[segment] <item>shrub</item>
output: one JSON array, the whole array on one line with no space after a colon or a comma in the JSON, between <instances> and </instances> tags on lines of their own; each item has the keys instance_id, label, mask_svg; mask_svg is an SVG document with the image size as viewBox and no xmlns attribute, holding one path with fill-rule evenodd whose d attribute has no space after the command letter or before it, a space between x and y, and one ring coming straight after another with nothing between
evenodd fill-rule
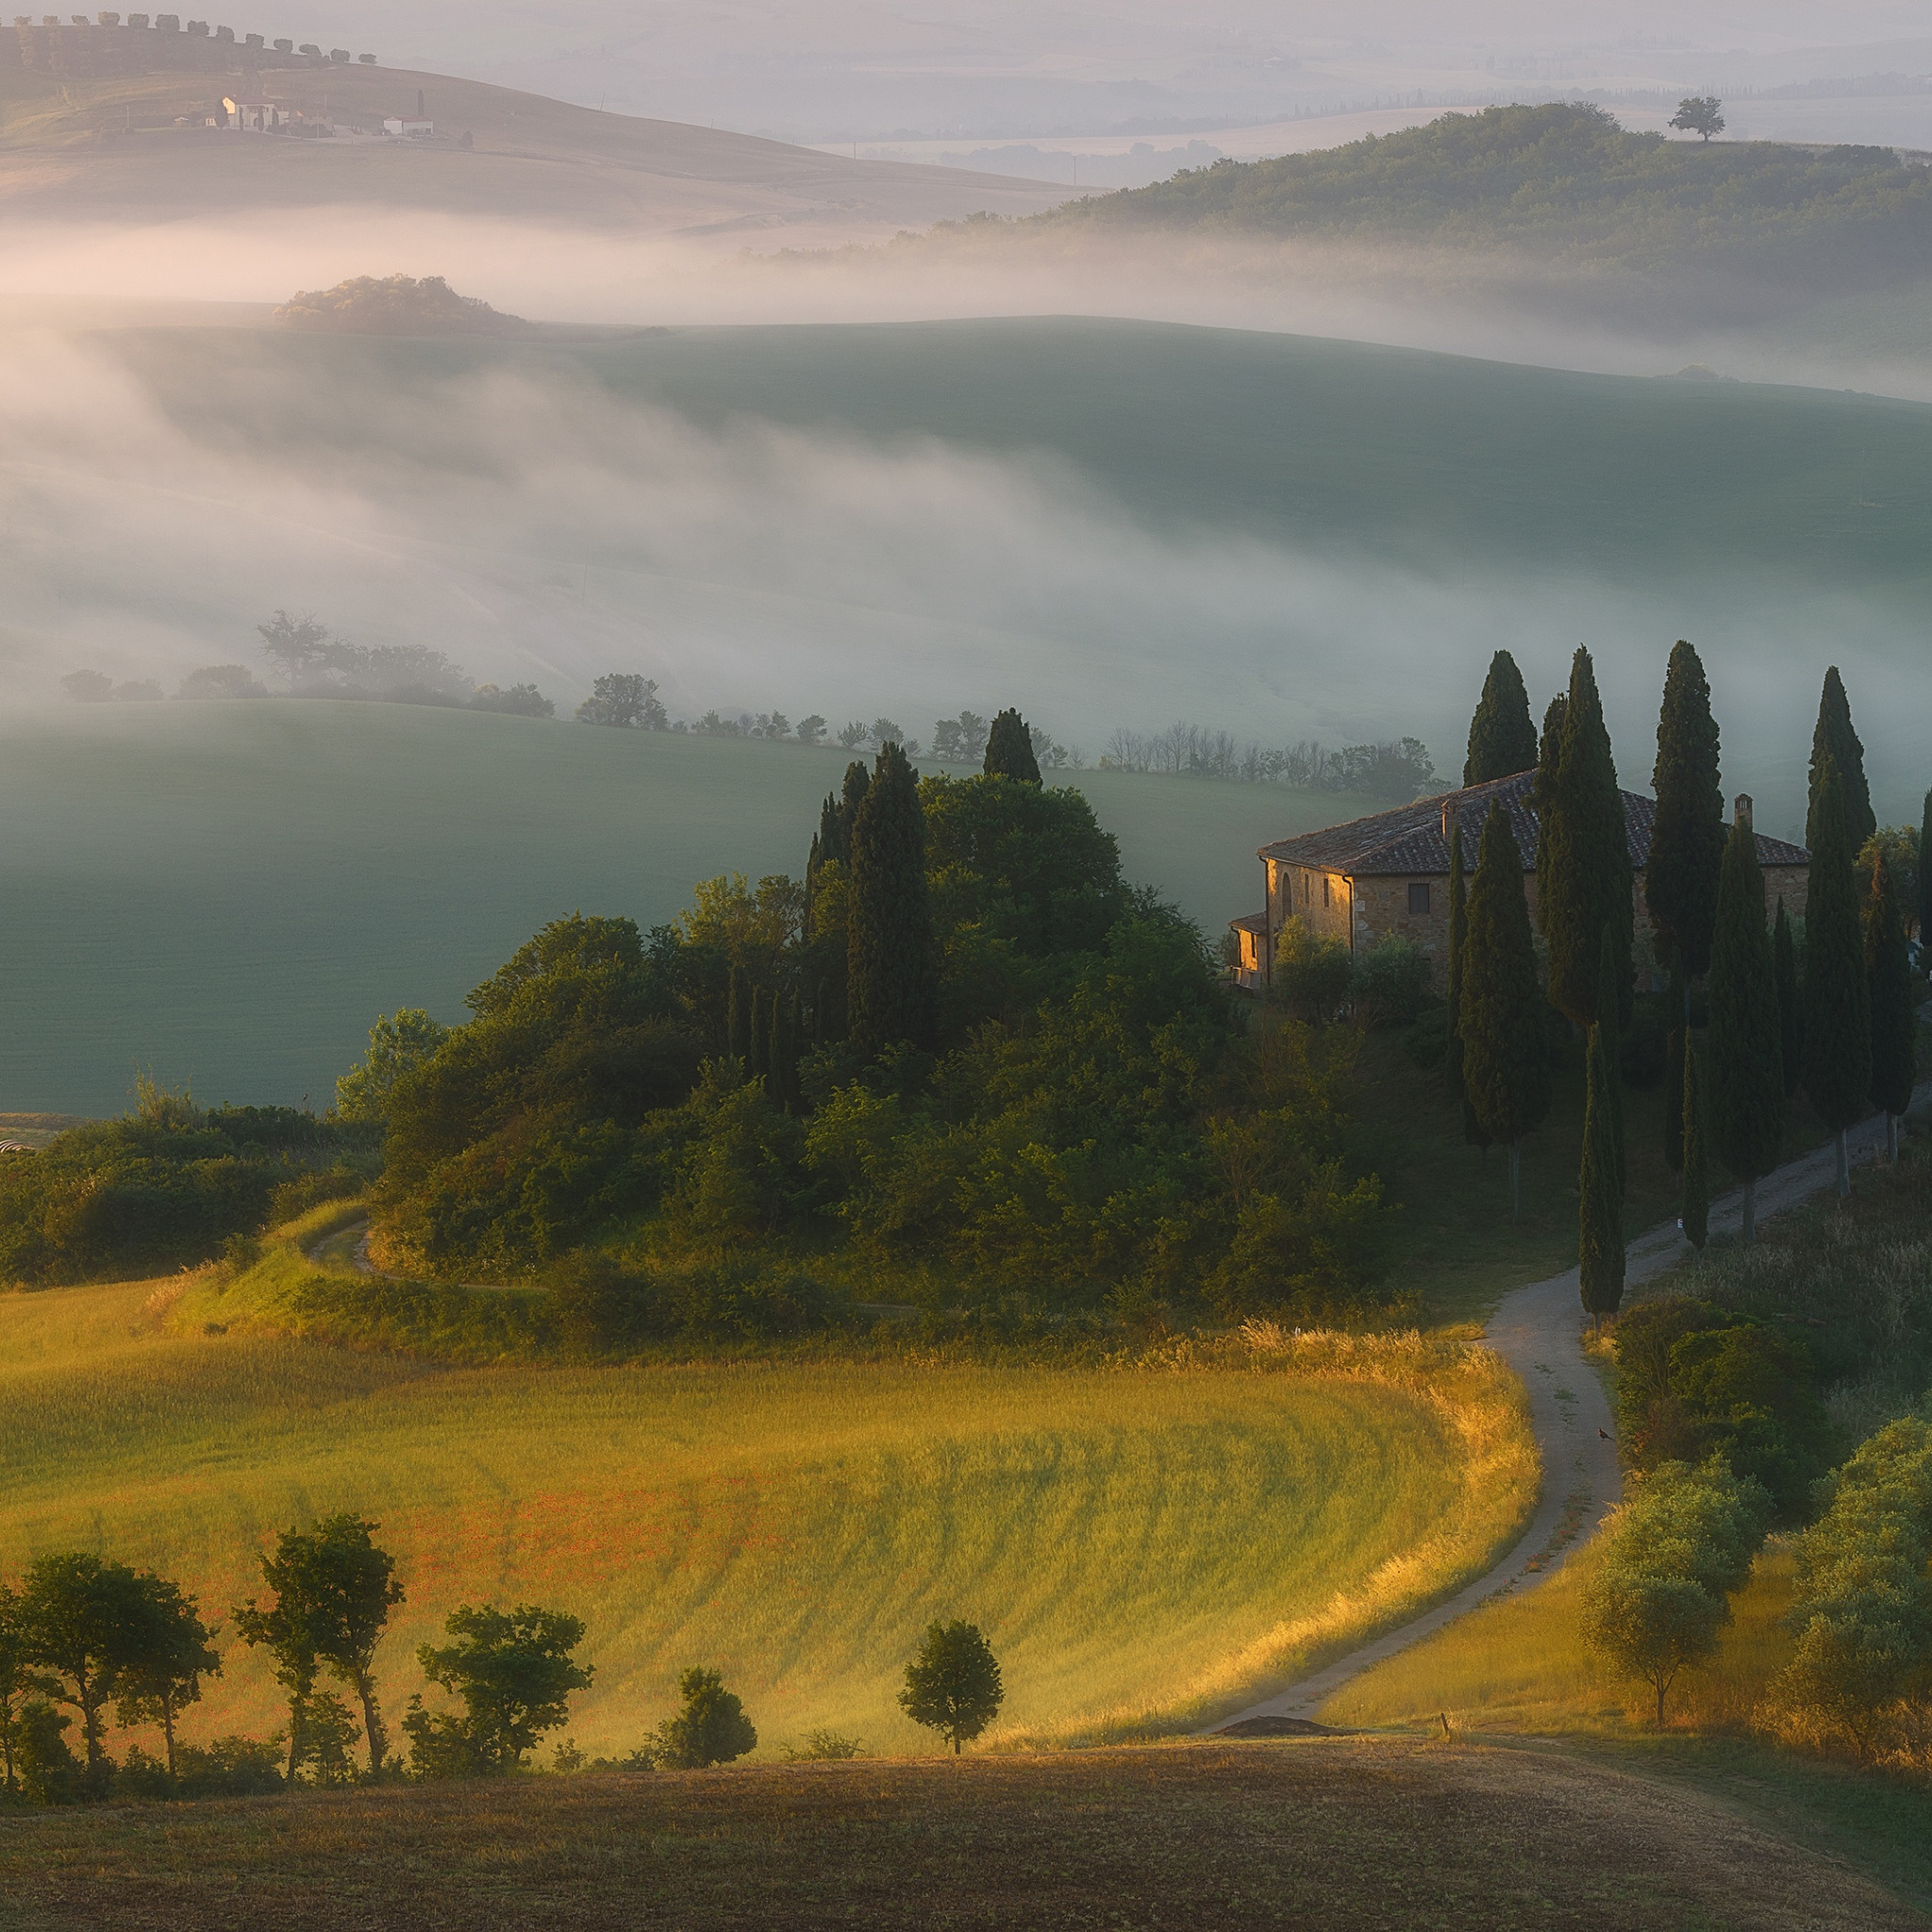
<instances>
[{"instance_id":1,"label":"shrub","mask_svg":"<svg viewBox=\"0 0 1932 1932\"><path fill-rule=\"evenodd\" d=\"M1272 988L1297 1018L1319 1024L1334 1017L1348 997L1354 968L1348 948L1338 940L1316 934L1306 921L1295 915L1285 923L1275 941Z\"/></svg>"},{"instance_id":2,"label":"shrub","mask_svg":"<svg viewBox=\"0 0 1932 1932\"><path fill-rule=\"evenodd\" d=\"M787 1744L782 1750L786 1762L828 1761L848 1761L866 1756L861 1740L845 1737L829 1729L820 1728L809 1731L801 1745Z\"/></svg>"},{"instance_id":3,"label":"shrub","mask_svg":"<svg viewBox=\"0 0 1932 1932\"><path fill-rule=\"evenodd\" d=\"M63 1738L74 1721L44 1698L32 1698L24 1707L15 1723L14 1755L18 1779L28 1801L38 1805L60 1805L77 1801L83 1781L82 1767Z\"/></svg>"},{"instance_id":4,"label":"shrub","mask_svg":"<svg viewBox=\"0 0 1932 1932\"><path fill-rule=\"evenodd\" d=\"M1368 1028L1405 1024L1414 1020L1430 995L1431 958L1417 942L1393 935L1378 941L1354 965L1348 984L1348 996L1356 1023Z\"/></svg>"}]
</instances>

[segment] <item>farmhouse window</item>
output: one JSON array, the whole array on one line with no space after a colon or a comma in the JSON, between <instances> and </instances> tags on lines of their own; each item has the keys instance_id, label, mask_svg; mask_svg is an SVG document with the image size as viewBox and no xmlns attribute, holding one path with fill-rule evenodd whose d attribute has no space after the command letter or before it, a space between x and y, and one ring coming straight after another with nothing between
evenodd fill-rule
<instances>
[{"instance_id":1,"label":"farmhouse window","mask_svg":"<svg viewBox=\"0 0 1932 1932\"><path fill-rule=\"evenodd\" d=\"M1431 888L1427 882L1409 883L1407 890L1407 911L1412 916L1425 915L1430 911Z\"/></svg>"},{"instance_id":2,"label":"farmhouse window","mask_svg":"<svg viewBox=\"0 0 1932 1932\"><path fill-rule=\"evenodd\" d=\"M1328 875L1324 875L1324 904L1326 908L1332 904L1331 880Z\"/></svg>"}]
</instances>

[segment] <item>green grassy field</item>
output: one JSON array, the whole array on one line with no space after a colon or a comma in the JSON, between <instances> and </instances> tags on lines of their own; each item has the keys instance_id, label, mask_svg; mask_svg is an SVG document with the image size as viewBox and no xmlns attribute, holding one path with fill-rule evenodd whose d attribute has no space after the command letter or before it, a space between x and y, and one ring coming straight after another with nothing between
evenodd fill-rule
<instances>
[{"instance_id":1,"label":"green grassy field","mask_svg":"<svg viewBox=\"0 0 1932 1932\"><path fill-rule=\"evenodd\" d=\"M676 1670L699 1660L724 1668L772 1750L823 1724L863 1736L876 1752L930 1748L892 1703L905 1661L930 1618L966 1615L988 1629L1009 1685L1001 1739L1040 1742L1188 1728L1480 1568L1527 1511L1536 1481L1514 1389L1494 1370L1397 1341L1255 1357L1256 1366L1080 1372L963 1365L914 1358L619 1369L463 1369L164 1322L168 1285L135 1284L0 1299L0 1550L9 1570L50 1549L85 1546L167 1570L220 1614L252 1585L255 1556L279 1524L345 1507L379 1521L409 1595L377 1662L391 1710L420 1685L411 1655L458 1601L543 1601L584 1616L597 1681L575 1705L575 1735L591 1752L629 1749L673 1707ZM192 1721L195 1733L274 1724L277 1691L260 1661L238 1653Z\"/></svg>"},{"instance_id":2,"label":"green grassy field","mask_svg":"<svg viewBox=\"0 0 1932 1932\"><path fill-rule=\"evenodd\" d=\"M328 1104L335 1076L359 1057L375 1013L418 1005L456 1022L463 996L545 921L579 909L662 924L677 915L697 880L729 871L802 874L821 798L838 784L849 754L409 708L310 702L79 708L0 718L0 1111L120 1112L139 1064L210 1101ZM1071 774L1120 841L1127 876L1165 891L1211 929L1260 903L1258 843L1347 815L1348 804L1260 787L1097 772Z\"/></svg>"},{"instance_id":3,"label":"green grassy field","mask_svg":"<svg viewBox=\"0 0 1932 1932\"><path fill-rule=\"evenodd\" d=\"M436 1924L455 1932L559 1923L595 1932L639 1927L941 1928L941 1932L1096 1932L1159 1926L1438 1932L1904 1932L1927 1921L1856 1870L1767 1830L1762 1806L1708 1798L1557 1754L1343 1738L916 1762L774 1766L639 1777L592 1775L168 1807L118 1805L25 1815L0 1834L0 1928L28 1932L82 1924L206 1932L260 1922L321 1932L420 1922L432 1893Z\"/></svg>"}]
</instances>

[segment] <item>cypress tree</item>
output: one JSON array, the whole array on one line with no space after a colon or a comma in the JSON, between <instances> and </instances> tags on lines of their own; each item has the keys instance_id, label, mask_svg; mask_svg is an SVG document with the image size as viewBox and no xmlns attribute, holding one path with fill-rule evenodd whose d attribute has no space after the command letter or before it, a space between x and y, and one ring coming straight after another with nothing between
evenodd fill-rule
<instances>
[{"instance_id":1,"label":"cypress tree","mask_svg":"<svg viewBox=\"0 0 1932 1932\"><path fill-rule=\"evenodd\" d=\"M1464 1096L1459 1021L1463 961L1467 940L1467 887L1464 875L1464 851L1460 820L1452 824L1449 842L1448 932L1445 983L1447 1031L1444 1069L1445 1087L1452 1099L1460 1101Z\"/></svg>"},{"instance_id":2,"label":"cypress tree","mask_svg":"<svg viewBox=\"0 0 1932 1932\"><path fill-rule=\"evenodd\" d=\"M768 1042L765 1058L767 1094L774 1105L789 1112L792 1110L797 1097L797 1073L799 1013L797 995L793 994L789 1000L774 995L769 1003Z\"/></svg>"},{"instance_id":3,"label":"cypress tree","mask_svg":"<svg viewBox=\"0 0 1932 1932\"><path fill-rule=\"evenodd\" d=\"M1747 1241L1755 1237L1755 1183L1776 1165L1785 1117L1778 1008L1771 941L1765 923L1762 875L1750 825L1739 823L1728 836L1721 878L1708 982L1709 1024L1704 1052L1711 1144L1743 1185L1742 1232Z\"/></svg>"},{"instance_id":4,"label":"cypress tree","mask_svg":"<svg viewBox=\"0 0 1932 1932\"><path fill-rule=\"evenodd\" d=\"M1606 929L1600 952L1599 967L1601 989L1597 1004L1598 1019L1592 1031L1606 1069L1603 1093L1611 1158L1609 1171L1615 1182L1615 1199L1621 1204L1626 1189L1626 1161L1624 1098L1622 1089L1622 1030L1619 1024L1614 993L1614 975L1617 970L1613 935Z\"/></svg>"},{"instance_id":5,"label":"cypress tree","mask_svg":"<svg viewBox=\"0 0 1932 1932\"><path fill-rule=\"evenodd\" d=\"M1681 1225L1686 1237L1695 1250L1702 1251L1707 1241L1709 1199L1708 1164L1708 1097L1704 1054L1687 1028L1685 1035L1682 1138L1683 1166Z\"/></svg>"},{"instance_id":6,"label":"cypress tree","mask_svg":"<svg viewBox=\"0 0 1932 1932\"><path fill-rule=\"evenodd\" d=\"M1567 709L1567 695L1558 692L1546 708L1540 745L1537 774L1531 791L1531 803L1540 825L1536 869L1538 883L1538 922L1541 926L1541 909L1548 897L1549 845L1541 834L1551 812L1559 770L1564 719Z\"/></svg>"},{"instance_id":7,"label":"cypress tree","mask_svg":"<svg viewBox=\"0 0 1932 1932\"><path fill-rule=\"evenodd\" d=\"M1626 1256L1622 1215L1621 1149L1614 1094L1619 1075L1608 1056L1606 1027L1614 1022L1607 1018L1590 1028L1584 1140L1579 1186L1579 1285L1583 1307L1600 1322L1603 1315L1617 1312L1625 1284ZM1607 1015L1615 1008L1606 992Z\"/></svg>"},{"instance_id":8,"label":"cypress tree","mask_svg":"<svg viewBox=\"0 0 1932 1932\"><path fill-rule=\"evenodd\" d=\"M1804 983L1803 1085L1815 1111L1835 1137L1840 1197L1849 1196L1850 1187L1845 1131L1866 1110L1873 1079L1872 1013L1852 845L1844 809L1842 783L1835 762L1825 758L1813 810L1815 837L1811 851L1807 912L1807 949Z\"/></svg>"},{"instance_id":9,"label":"cypress tree","mask_svg":"<svg viewBox=\"0 0 1932 1932\"><path fill-rule=\"evenodd\" d=\"M1807 828L1807 845L1816 849L1819 828L1819 804L1827 762L1836 766L1841 790L1841 808L1847 842L1854 858L1876 831L1876 820L1871 802L1863 758L1863 746L1854 727L1849 703L1838 668L1832 665L1825 673L1809 766L1809 801Z\"/></svg>"},{"instance_id":10,"label":"cypress tree","mask_svg":"<svg viewBox=\"0 0 1932 1932\"><path fill-rule=\"evenodd\" d=\"M1932 947L1932 790L1928 790L1924 798L1917 863L1918 903L1915 908L1917 940L1922 947Z\"/></svg>"},{"instance_id":11,"label":"cypress tree","mask_svg":"<svg viewBox=\"0 0 1932 1932\"><path fill-rule=\"evenodd\" d=\"M1682 967L1685 994L1690 980L1707 972L1718 884L1725 840L1719 764L1720 734L1710 709L1708 684L1696 652L1687 641L1678 641L1671 655L1657 728L1657 757L1654 774L1656 806L1653 834L1645 870L1646 902L1662 958ZM1674 1022L1682 1023L1682 1008L1673 1012Z\"/></svg>"},{"instance_id":12,"label":"cypress tree","mask_svg":"<svg viewBox=\"0 0 1932 1932\"><path fill-rule=\"evenodd\" d=\"M1480 842L1477 865L1468 897L1466 954L1462 968L1459 1030L1463 1044L1463 1076L1469 1103L1483 1132L1510 1147L1511 1219L1521 1219L1521 1139L1545 1118L1550 1103L1550 1070L1535 949L1529 922L1521 853L1500 801L1492 801Z\"/></svg>"},{"instance_id":13,"label":"cypress tree","mask_svg":"<svg viewBox=\"0 0 1932 1932\"><path fill-rule=\"evenodd\" d=\"M1888 1154L1898 1158L1898 1118L1908 1109L1916 1078L1916 1019L1912 975L1904 927L1888 863L1880 854L1875 869L1874 889L1865 928L1865 955L1870 992L1872 1056L1871 1103L1886 1115Z\"/></svg>"},{"instance_id":14,"label":"cypress tree","mask_svg":"<svg viewBox=\"0 0 1932 1932\"><path fill-rule=\"evenodd\" d=\"M887 742L879 752L872 779L853 822L848 952L847 1005L850 1039L867 1056L903 1041L923 1047L932 1043L935 1000L935 946L924 864L924 830L916 775L899 744Z\"/></svg>"},{"instance_id":15,"label":"cypress tree","mask_svg":"<svg viewBox=\"0 0 1932 1932\"><path fill-rule=\"evenodd\" d=\"M983 764L984 775L1008 777L1021 782L1042 783L1041 775L1029 731L1016 708L999 711L990 728Z\"/></svg>"},{"instance_id":16,"label":"cypress tree","mask_svg":"<svg viewBox=\"0 0 1932 1932\"><path fill-rule=\"evenodd\" d=\"M1667 1170L1674 1174L1682 1174L1684 1166L1685 1084L1690 1048L1688 1026L1680 1024L1670 1026L1666 1035L1663 1152ZM1674 967L1667 997L1667 1010L1674 1014L1682 1013L1678 974Z\"/></svg>"},{"instance_id":17,"label":"cypress tree","mask_svg":"<svg viewBox=\"0 0 1932 1932\"><path fill-rule=\"evenodd\" d=\"M1510 776L1534 768L1538 761L1538 739L1524 683L1512 656L1501 649L1494 654L1471 726L1463 779L1465 788Z\"/></svg>"},{"instance_id":18,"label":"cypress tree","mask_svg":"<svg viewBox=\"0 0 1932 1932\"><path fill-rule=\"evenodd\" d=\"M1444 1063L1445 1085L1452 1100L1461 1103L1465 1141L1486 1152L1491 1139L1482 1127L1468 1098L1463 1074L1463 1049L1460 1030L1461 987L1467 949L1467 882L1461 824L1458 819L1452 826L1450 841L1449 928L1446 981L1447 1032Z\"/></svg>"},{"instance_id":19,"label":"cypress tree","mask_svg":"<svg viewBox=\"0 0 1932 1932\"><path fill-rule=\"evenodd\" d=\"M1802 1074L1803 1010L1793 932L1783 899L1780 894L1774 931L1774 964L1780 1019L1780 1053L1785 1094L1788 1098L1796 1092Z\"/></svg>"},{"instance_id":20,"label":"cypress tree","mask_svg":"<svg viewBox=\"0 0 1932 1932\"><path fill-rule=\"evenodd\" d=\"M1602 939L1607 928L1615 947L1617 1019L1627 1022L1632 1001L1633 889L1624 810L1589 652L1580 646L1574 656L1557 765L1540 828L1540 924L1548 946L1550 1003L1574 1022L1584 1026L1595 1022Z\"/></svg>"}]
</instances>

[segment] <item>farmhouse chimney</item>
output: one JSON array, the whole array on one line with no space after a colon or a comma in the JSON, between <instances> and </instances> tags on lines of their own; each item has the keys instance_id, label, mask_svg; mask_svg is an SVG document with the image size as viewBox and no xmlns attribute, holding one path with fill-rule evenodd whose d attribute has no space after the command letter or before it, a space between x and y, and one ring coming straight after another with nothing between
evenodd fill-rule
<instances>
[{"instance_id":1,"label":"farmhouse chimney","mask_svg":"<svg viewBox=\"0 0 1932 1932\"><path fill-rule=\"evenodd\" d=\"M1739 793L1734 802L1734 824L1748 834L1753 830L1753 800L1749 794Z\"/></svg>"}]
</instances>

